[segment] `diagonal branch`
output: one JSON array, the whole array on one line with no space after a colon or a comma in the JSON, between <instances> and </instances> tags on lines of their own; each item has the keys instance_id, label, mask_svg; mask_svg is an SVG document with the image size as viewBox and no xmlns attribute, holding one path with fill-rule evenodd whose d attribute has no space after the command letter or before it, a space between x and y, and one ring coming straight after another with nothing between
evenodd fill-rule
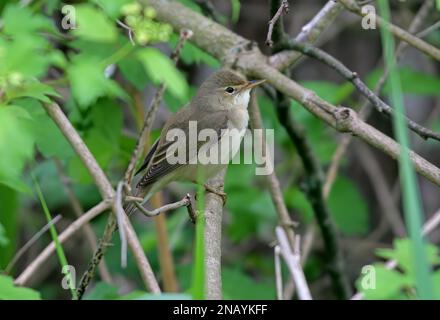
<instances>
[{"instance_id":1,"label":"diagonal branch","mask_svg":"<svg viewBox=\"0 0 440 320\"><path fill-rule=\"evenodd\" d=\"M280 18L284 12L286 15L289 11L289 4L287 0L282 0L280 5L272 19L269 21L268 26L268 30L266 40L266 44L270 47L272 47L274 42L273 43L272 37L274 26ZM280 19L280 24L282 24L282 22Z\"/></svg>"},{"instance_id":2,"label":"diagonal branch","mask_svg":"<svg viewBox=\"0 0 440 320\"><path fill-rule=\"evenodd\" d=\"M43 105L46 111L59 128L78 155L88 170L99 190L104 200L111 201L111 208L113 213L116 214L118 209L117 204L114 200L115 192L110 182L81 138L61 109L56 103L46 104ZM135 256L138 267L146 287L153 293L159 293L160 291L156 281L150 281L155 278L153 274L150 274L151 270L145 267L149 264L140 244L133 229L126 216L124 216L125 220L125 225L128 242ZM80 286L77 291L79 299L83 294L86 287ZM102 255L104 253L108 244L103 247ZM114 216L112 215L112 219L114 220Z\"/></svg>"},{"instance_id":3,"label":"diagonal branch","mask_svg":"<svg viewBox=\"0 0 440 320\"><path fill-rule=\"evenodd\" d=\"M391 117L395 111L391 107L382 100L360 79L358 74L347 68L343 63L324 51L311 45L303 44L292 39L280 44L280 47L299 51L303 54L322 62L336 71L347 80L353 84L363 96L367 98L371 104L375 107L377 111ZM420 136L425 139L431 138L440 141L440 134L424 127L405 116L409 128Z\"/></svg>"},{"instance_id":4,"label":"diagonal branch","mask_svg":"<svg viewBox=\"0 0 440 320\"><path fill-rule=\"evenodd\" d=\"M378 15L374 13L363 12L361 8L355 0L339 0L340 3L348 10L362 17L366 16L368 14L374 14L377 24L381 27L387 27L392 34L396 37L438 61L440 61L440 49L439 49L399 27L391 23L386 21Z\"/></svg>"},{"instance_id":5,"label":"diagonal branch","mask_svg":"<svg viewBox=\"0 0 440 320\"><path fill-rule=\"evenodd\" d=\"M58 238L61 244L67 240L78 231L81 230L84 225L97 216L110 208L110 201L103 201L98 204L89 210L67 227L64 231L59 234ZM28 284L31 277L55 251L55 245L53 241L26 267L26 269L15 279L14 283L17 285L24 286Z\"/></svg>"}]
</instances>

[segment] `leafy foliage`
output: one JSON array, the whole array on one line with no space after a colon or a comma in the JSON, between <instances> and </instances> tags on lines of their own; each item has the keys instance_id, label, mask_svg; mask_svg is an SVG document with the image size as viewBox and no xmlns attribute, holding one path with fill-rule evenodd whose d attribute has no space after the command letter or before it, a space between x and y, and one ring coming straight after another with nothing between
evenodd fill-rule
<instances>
[{"instance_id":1,"label":"leafy foliage","mask_svg":"<svg viewBox=\"0 0 440 320\"><path fill-rule=\"evenodd\" d=\"M415 297L416 274L415 269L414 260L411 254L412 250L412 244L410 239L399 239L394 241L394 249L377 249L376 254L385 259L397 261L398 270L387 269L383 263L377 263L372 266L374 271L373 275L366 273L358 279L357 284L358 290L364 294L365 298L370 299L406 299ZM432 245L427 245L428 259L429 263L434 267L440 265L440 257L438 254L438 248ZM438 269L433 275L434 285L436 292L436 298L440 300L440 272ZM372 276L374 285L370 287L365 285L365 279Z\"/></svg>"},{"instance_id":2,"label":"leafy foliage","mask_svg":"<svg viewBox=\"0 0 440 320\"><path fill-rule=\"evenodd\" d=\"M41 298L38 292L28 288L18 287L14 286L13 279L7 276L0 275L0 300L40 300Z\"/></svg>"}]
</instances>

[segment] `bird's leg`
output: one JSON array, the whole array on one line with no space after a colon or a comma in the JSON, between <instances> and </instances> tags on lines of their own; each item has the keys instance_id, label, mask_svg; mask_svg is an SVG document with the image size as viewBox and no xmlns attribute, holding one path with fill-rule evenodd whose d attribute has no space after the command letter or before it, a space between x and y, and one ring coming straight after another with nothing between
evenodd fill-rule
<instances>
[{"instance_id":1,"label":"bird's leg","mask_svg":"<svg viewBox=\"0 0 440 320\"><path fill-rule=\"evenodd\" d=\"M227 200L227 194L224 192L220 190L210 186L209 185L205 183L204 186L205 190L209 192L213 193L221 197L223 202L223 205L225 205Z\"/></svg>"}]
</instances>

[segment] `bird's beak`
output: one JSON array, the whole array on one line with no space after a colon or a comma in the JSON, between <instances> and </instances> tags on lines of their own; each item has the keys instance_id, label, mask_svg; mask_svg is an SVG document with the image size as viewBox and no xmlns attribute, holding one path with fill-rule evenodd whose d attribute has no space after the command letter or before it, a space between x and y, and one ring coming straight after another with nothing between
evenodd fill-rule
<instances>
[{"instance_id":1,"label":"bird's beak","mask_svg":"<svg viewBox=\"0 0 440 320\"><path fill-rule=\"evenodd\" d=\"M247 81L249 82L245 85L244 89L251 89L267 81L265 80L267 79L263 79L259 80L255 80Z\"/></svg>"}]
</instances>

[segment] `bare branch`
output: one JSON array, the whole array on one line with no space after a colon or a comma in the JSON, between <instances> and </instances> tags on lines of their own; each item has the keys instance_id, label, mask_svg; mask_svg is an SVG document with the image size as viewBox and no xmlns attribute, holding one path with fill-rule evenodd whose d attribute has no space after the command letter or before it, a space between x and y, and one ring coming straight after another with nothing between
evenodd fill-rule
<instances>
[{"instance_id":1,"label":"bare branch","mask_svg":"<svg viewBox=\"0 0 440 320\"><path fill-rule=\"evenodd\" d=\"M62 185L71 205L73 211L77 218L81 217L83 215L84 211L80 202L72 189L71 181L66 175L62 163L58 159L54 159L55 165L59 174ZM84 227L84 233L89 243L90 247L93 253L97 248L97 244L98 240L90 224L86 224ZM104 260L99 266L100 277L106 282L111 284L112 280L106 264Z\"/></svg>"},{"instance_id":2,"label":"bare branch","mask_svg":"<svg viewBox=\"0 0 440 320\"><path fill-rule=\"evenodd\" d=\"M265 175L269 189L270 194L278 216L279 225L283 227L288 237L290 245L293 249L294 241L294 233L292 227L297 224L291 220L289 213L284 201L284 198L279 181L274 170L269 174ZM263 124L260 111L257 100L254 93L252 93L249 108L250 120L252 129L263 129ZM267 161L266 165L273 169L274 164L270 155L265 155ZM262 141L255 141L254 144L261 144L263 152L265 152L266 140ZM261 138L265 139L265 137L261 137ZM260 138L260 136L256 137Z\"/></svg>"},{"instance_id":3,"label":"bare branch","mask_svg":"<svg viewBox=\"0 0 440 320\"><path fill-rule=\"evenodd\" d=\"M362 95L367 98L377 111L391 117L395 110L392 108L382 100L371 90L368 87L359 77L357 73L350 70L341 62L332 56L320 49L307 44L303 44L299 43L294 40L290 40L280 45L283 46L282 47L299 51L308 56L316 59L324 63L336 71L355 86ZM431 138L440 141L440 132L435 132L420 125L405 116L409 128L420 136L425 139Z\"/></svg>"},{"instance_id":4,"label":"bare branch","mask_svg":"<svg viewBox=\"0 0 440 320\"><path fill-rule=\"evenodd\" d=\"M204 232L205 248L205 296L207 300L217 300L222 298L221 265L221 242L222 226L223 204L223 198L219 195L208 191L205 196L205 204L203 217L205 220ZM223 191L224 179L226 170L223 170L207 182L210 187L219 191Z\"/></svg>"},{"instance_id":5,"label":"bare branch","mask_svg":"<svg viewBox=\"0 0 440 320\"><path fill-rule=\"evenodd\" d=\"M436 60L440 62L440 49L437 48L414 35L393 24L382 19L379 15L375 14L377 23L381 27L387 27L394 36L405 42L424 53ZM362 17L368 14L373 14L375 13L362 12L361 7L357 4L355 0L339 0L340 3L348 10Z\"/></svg>"},{"instance_id":6,"label":"bare branch","mask_svg":"<svg viewBox=\"0 0 440 320\"><path fill-rule=\"evenodd\" d=\"M280 248L281 254L285 261L294 280L298 294L299 300L312 300L311 294L300 262L301 259L300 254L297 250L294 251L290 248L287 237L284 231L281 227L276 227L276 233L277 239ZM298 236L294 243L299 243L299 238Z\"/></svg>"},{"instance_id":7,"label":"bare branch","mask_svg":"<svg viewBox=\"0 0 440 320\"><path fill-rule=\"evenodd\" d=\"M312 44L317 41L324 30L326 30L343 9L342 5L336 1L330 0L323 7L307 24L303 26L301 31L295 38L296 42L304 43L306 42ZM302 55L299 51L281 51L269 57L268 63L276 69L283 70L297 61Z\"/></svg>"},{"instance_id":8,"label":"bare branch","mask_svg":"<svg viewBox=\"0 0 440 320\"><path fill-rule=\"evenodd\" d=\"M283 289L282 278L281 265L280 260L281 250L279 245L274 246L274 256L275 276L276 282L277 300L283 300Z\"/></svg>"},{"instance_id":9,"label":"bare branch","mask_svg":"<svg viewBox=\"0 0 440 320\"><path fill-rule=\"evenodd\" d=\"M266 44L270 47L274 46L273 45L272 36L274 26L280 18L283 13L286 14L289 12L289 5L288 0L282 0L281 4L272 19L269 21L268 26L268 31L266 39ZM282 21L279 22L282 23Z\"/></svg>"},{"instance_id":10,"label":"bare branch","mask_svg":"<svg viewBox=\"0 0 440 320\"><path fill-rule=\"evenodd\" d=\"M67 227L63 232L59 234L58 238L61 244L67 240L91 220L103 212L110 208L111 205L109 201L103 201L89 210ZM17 285L24 286L28 284L32 276L36 271L40 269L43 264L55 251L55 245L53 241L26 267L26 269L15 279L14 283Z\"/></svg>"},{"instance_id":11,"label":"bare branch","mask_svg":"<svg viewBox=\"0 0 440 320\"><path fill-rule=\"evenodd\" d=\"M342 139L332 157L332 160L329 168L327 172L326 182L324 188L324 193L327 197L336 178L340 162L344 156L352 139L352 136L345 135ZM408 29L409 33L416 33L420 28L431 10L434 6L434 0L426 0L417 13L411 23ZM374 89L374 94L378 96L382 90L389 75L389 70L386 68ZM361 109L359 113L362 119L368 119L371 113L369 100L367 98L359 109ZM408 43L401 41L396 50L395 54L396 64L401 58L405 50L408 46Z\"/></svg>"},{"instance_id":12,"label":"bare branch","mask_svg":"<svg viewBox=\"0 0 440 320\"><path fill-rule=\"evenodd\" d=\"M153 217L159 215L160 213L176 209L184 206L186 207L190 205L190 199L189 195L186 195L183 199L177 202L165 205L159 208L153 209L155 210L150 211L143 207L141 203L137 202L134 202L135 206L138 208L141 213L148 217Z\"/></svg>"},{"instance_id":13,"label":"bare branch","mask_svg":"<svg viewBox=\"0 0 440 320\"><path fill-rule=\"evenodd\" d=\"M57 215L52 219L44 226L23 245L17 252L8 264L5 269L5 273L10 273L15 264L30 247L48 230L49 230L51 226L56 224L62 217L61 215Z\"/></svg>"}]
</instances>

